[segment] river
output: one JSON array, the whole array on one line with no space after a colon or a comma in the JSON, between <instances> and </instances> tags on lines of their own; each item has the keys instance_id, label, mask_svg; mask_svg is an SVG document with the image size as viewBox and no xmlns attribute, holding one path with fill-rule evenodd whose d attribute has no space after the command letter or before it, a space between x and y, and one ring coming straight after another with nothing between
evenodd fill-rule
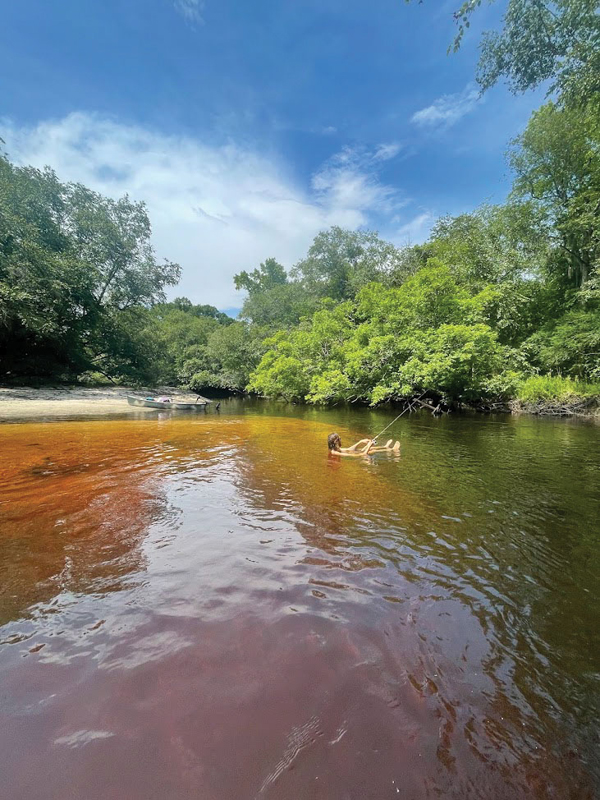
<instances>
[{"instance_id":1,"label":"river","mask_svg":"<svg viewBox=\"0 0 600 800\"><path fill-rule=\"evenodd\" d=\"M327 453L326 434L336 430L345 444L384 428L393 413L360 409L321 409L235 400L223 402L221 413L193 416L143 412L136 417L0 425L0 775L6 800L180 800L312 799L335 800L453 798L586 800L600 793L599 737L600 639L600 427L591 423L506 416L402 417L389 432L402 441L401 454L342 459Z\"/></svg>"}]
</instances>

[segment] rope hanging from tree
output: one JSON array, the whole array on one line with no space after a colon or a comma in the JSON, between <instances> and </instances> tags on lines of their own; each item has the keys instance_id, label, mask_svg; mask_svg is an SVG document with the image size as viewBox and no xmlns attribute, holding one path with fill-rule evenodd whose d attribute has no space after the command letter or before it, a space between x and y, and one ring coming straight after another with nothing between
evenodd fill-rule
<instances>
[{"instance_id":1,"label":"rope hanging from tree","mask_svg":"<svg viewBox=\"0 0 600 800\"><path fill-rule=\"evenodd\" d=\"M382 430L378 435L374 437L372 441L376 442L378 438L382 436L385 431L389 429L404 413L409 410L410 406L406 406L403 411Z\"/></svg>"}]
</instances>

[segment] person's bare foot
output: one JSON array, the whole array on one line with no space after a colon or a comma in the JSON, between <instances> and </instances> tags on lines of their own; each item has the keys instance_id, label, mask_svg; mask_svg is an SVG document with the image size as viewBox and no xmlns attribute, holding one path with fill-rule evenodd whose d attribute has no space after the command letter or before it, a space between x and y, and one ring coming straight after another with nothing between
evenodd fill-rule
<instances>
[{"instance_id":1,"label":"person's bare foot","mask_svg":"<svg viewBox=\"0 0 600 800\"><path fill-rule=\"evenodd\" d=\"M393 452L398 453L400 452L400 442L398 441L397 440L393 448Z\"/></svg>"},{"instance_id":2,"label":"person's bare foot","mask_svg":"<svg viewBox=\"0 0 600 800\"><path fill-rule=\"evenodd\" d=\"M392 447L393 439L389 439L391 440L388 440L385 446L386 449L392 449Z\"/></svg>"}]
</instances>

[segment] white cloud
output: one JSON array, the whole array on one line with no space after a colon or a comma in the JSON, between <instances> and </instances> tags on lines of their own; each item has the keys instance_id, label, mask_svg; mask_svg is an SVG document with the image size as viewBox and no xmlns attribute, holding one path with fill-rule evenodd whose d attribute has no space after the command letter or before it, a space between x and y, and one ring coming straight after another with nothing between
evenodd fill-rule
<instances>
[{"instance_id":1,"label":"white cloud","mask_svg":"<svg viewBox=\"0 0 600 800\"><path fill-rule=\"evenodd\" d=\"M187 21L193 24L203 23L201 12L204 6L203 0L174 0L174 7Z\"/></svg>"},{"instance_id":2,"label":"white cloud","mask_svg":"<svg viewBox=\"0 0 600 800\"><path fill-rule=\"evenodd\" d=\"M428 237L431 229L435 220L435 216L428 210L419 214L398 228L394 239L400 245L409 245L424 242Z\"/></svg>"},{"instance_id":3,"label":"white cloud","mask_svg":"<svg viewBox=\"0 0 600 800\"><path fill-rule=\"evenodd\" d=\"M403 204L396 189L382 183L377 176L376 152L343 149L312 176L310 189L299 188L283 162L234 143L214 147L196 139L166 135L84 113L74 113L60 120L43 122L34 127L20 127L4 122L0 131L10 158L17 163L53 167L62 180L77 181L116 199L127 192L133 199L146 201L153 228L153 241L158 255L181 263L183 270L182 281L174 291L198 302L210 303L222 308L240 306L242 297L233 288L233 275L243 269L252 269L267 257L274 256L289 268L303 256L317 232L334 224L353 229L374 224L374 218L388 220Z\"/></svg>"},{"instance_id":4,"label":"white cloud","mask_svg":"<svg viewBox=\"0 0 600 800\"><path fill-rule=\"evenodd\" d=\"M379 160L377 152L349 147L345 147L331 158L325 165L313 175L311 184L317 199L324 206L339 209L345 209L349 216L358 215L366 220L368 213L389 214L403 205L396 188L380 183L372 162ZM348 223L345 227L358 227L365 222Z\"/></svg>"},{"instance_id":5,"label":"white cloud","mask_svg":"<svg viewBox=\"0 0 600 800\"><path fill-rule=\"evenodd\" d=\"M434 101L431 105L416 112L411 118L411 122L424 127L450 127L475 108L480 101L479 91L469 83L462 92L454 94L444 95Z\"/></svg>"},{"instance_id":6,"label":"white cloud","mask_svg":"<svg viewBox=\"0 0 600 800\"><path fill-rule=\"evenodd\" d=\"M401 144L397 142L392 142L385 144L380 144L373 155L373 159L377 161L383 161L393 159L399 153L402 148Z\"/></svg>"}]
</instances>

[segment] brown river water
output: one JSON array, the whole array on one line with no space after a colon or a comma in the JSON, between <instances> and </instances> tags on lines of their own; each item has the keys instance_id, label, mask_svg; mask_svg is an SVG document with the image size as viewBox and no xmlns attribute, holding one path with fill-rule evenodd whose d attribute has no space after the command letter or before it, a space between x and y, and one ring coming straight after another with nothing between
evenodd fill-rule
<instances>
[{"instance_id":1,"label":"brown river water","mask_svg":"<svg viewBox=\"0 0 600 800\"><path fill-rule=\"evenodd\" d=\"M587 800L599 796L600 582L600 426L587 423L504 417L402 417L390 432L402 440L402 454L343 459L327 454L326 435L337 429L345 444L381 429L394 413L357 410L321 410L255 402L227 401L219 415L140 413L139 417L4 424L0 430L0 796L8 800L178 800L452 798Z\"/></svg>"}]
</instances>

